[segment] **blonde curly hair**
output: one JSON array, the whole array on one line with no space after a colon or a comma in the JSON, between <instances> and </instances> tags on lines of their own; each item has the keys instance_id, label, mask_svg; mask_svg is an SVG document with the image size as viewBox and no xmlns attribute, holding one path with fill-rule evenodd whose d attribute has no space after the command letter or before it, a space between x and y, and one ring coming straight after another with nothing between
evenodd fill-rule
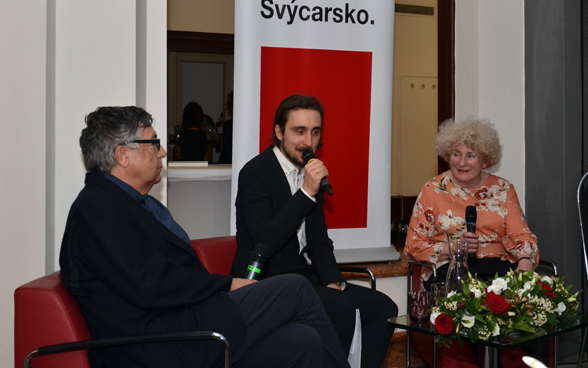
<instances>
[{"instance_id":1,"label":"blonde curly hair","mask_svg":"<svg viewBox=\"0 0 588 368\"><path fill-rule=\"evenodd\" d=\"M502 146L500 142L499 135L493 124L487 118L481 118L469 117L460 124L450 119L442 123L435 141L435 152L448 163L452 152L463 145L474 151L487 166L489 168L500 163L502 155Z\"/></svg>"}]
</instances>

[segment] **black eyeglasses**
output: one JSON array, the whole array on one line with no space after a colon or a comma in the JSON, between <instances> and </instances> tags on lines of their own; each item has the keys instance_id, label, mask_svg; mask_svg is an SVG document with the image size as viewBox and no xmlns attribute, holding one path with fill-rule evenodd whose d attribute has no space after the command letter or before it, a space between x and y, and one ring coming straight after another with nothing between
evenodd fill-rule
<instances>
[{"instance_id":1,"label":"black eyeglasses","mask_svg":"<svg viewBox=\"0 0 588 368\"><path fill-rule=\"evenodd\" d=\"M127 141L121 144L122 145L126 145L130 143L150 143L154 145L156 147L157 151L159 151L161 146L160 139L147 139L143 140L139 140Z\"/></svg>"}]
</instances>

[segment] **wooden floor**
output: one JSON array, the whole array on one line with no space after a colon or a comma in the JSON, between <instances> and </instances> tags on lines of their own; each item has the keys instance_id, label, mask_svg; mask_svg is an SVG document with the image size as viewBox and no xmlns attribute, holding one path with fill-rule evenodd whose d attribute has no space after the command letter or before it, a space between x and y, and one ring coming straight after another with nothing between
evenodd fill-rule
<instances>
[{"instance_id":1,"label":"wooden floor","mask_svg":"<svg viewBox=\"0 0 588 368\"><path fill-rule=\"evenodd\" d=\"M406 332L396 332L393 336L384 361L381 368L387 368L406 367ZM411 367L426 367L423 361L415 350L411 347L410 363Z\"/></svg>"}]
</instances>

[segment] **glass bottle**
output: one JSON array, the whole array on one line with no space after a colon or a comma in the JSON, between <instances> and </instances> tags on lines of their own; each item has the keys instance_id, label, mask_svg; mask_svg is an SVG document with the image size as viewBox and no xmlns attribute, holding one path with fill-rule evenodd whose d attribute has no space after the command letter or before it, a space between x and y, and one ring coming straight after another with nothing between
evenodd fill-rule
<instances>
[{"instance_id":1,"label":"glass bottle","mask_svg":"<svg viewBox=\"0 0 588 368\"><path fill-rule=\"evenodd\" d=\"M446 289L447 293L454 291L458 293L463 293L463 286L462 282L468 279L469 269L467 263L467 258L469 243L466 239L461 241L459 239L453 240L449 238L448 243L450 255L450 262L446 280Z\"/></svg>"}]
</instances>

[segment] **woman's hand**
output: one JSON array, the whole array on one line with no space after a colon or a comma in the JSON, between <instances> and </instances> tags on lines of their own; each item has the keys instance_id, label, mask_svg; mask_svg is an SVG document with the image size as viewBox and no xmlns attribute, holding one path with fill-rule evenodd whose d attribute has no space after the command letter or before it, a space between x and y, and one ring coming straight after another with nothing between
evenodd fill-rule
<instances>
[{"instance_id":1,"label":"woman's hand","mask_svg":"<svg viewBox=\"0 0 588 368\"><path fill-rule=\"evenodd\" d=\"M466 240L469 244L468 251L468 253L477 253L479 246L478 240L479 236L479 235L474 233L468 232L464 232L460 237L458 241L461 242L466 242Z\"/></svg>"},{"instance_id":2,"label":"woman's hand","mask_svg":"<svg viewBox=\"0 0 588 368\"><path fill-rule=\"evenodd\" d=\"M515 268L515 272L520 272L518 271L526 272L531 270L535 267L534 266L533 262L529 259L521 259L518 261L518 265L516 269Z\"/></svg>"},{"instance_id":3,"label":"woman's hand","mask_svg":"<svg viewBox=\"0 0 588 368\"><path fill-rule=\"evenodd\" d=\"M464 232L457 241L461 244L465 244L466 240L469 244L468 249L468 253L476 253L478 249L479 245L478 241L479 235L474 233L468 232ZM447 243L446 243L443 248L439 254L438 262L443 261L450 259L449 247Z\"/></svg>"}]
</instances>

